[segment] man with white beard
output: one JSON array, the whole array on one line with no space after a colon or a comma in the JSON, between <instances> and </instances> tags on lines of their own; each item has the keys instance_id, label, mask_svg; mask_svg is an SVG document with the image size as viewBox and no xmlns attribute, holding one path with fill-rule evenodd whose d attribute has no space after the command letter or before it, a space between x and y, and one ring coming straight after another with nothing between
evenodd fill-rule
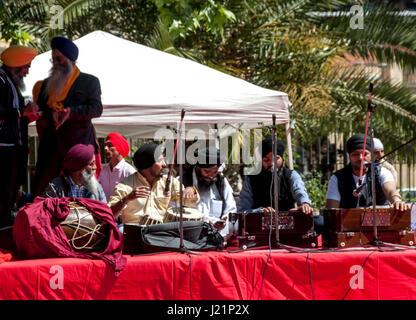
<instances>
[{"instance_id":1,"label":"man with white beard","mask_svg":"<svg viewBox=\"0 0 416 320\"><path fill-rule=\"evenodd\" d=\"M87 198L101 201L106 203L106 197L102 188L95 176L96 167L94 153L94 147L90 145L77 144L70 149L64 158L63 165L64 174L57 177L51 181L45 190L43 196L53 198L57 197L60 198L64 197Z\"/></svg>"},{"instance_id":2,"label":"man with white beard","mask_svg":"<svg viewBox=\"0 0 416 320\"><path fill-rule=\"evenodd\" d=\"M78 68L76 62L78 55L78 47L69 39L60 36L52 39L51 43L52 53L52 66L49 77L42 81L37 82L32 90L34 99L43 113L41 118L37 122L37 128L40 141L33 185L33 196L41 195L50 181L61 173L62 161L69 149L76 144L93 145L97 168L96 175L97 178L101 170L101 161L98 143L96 137L95 130L92 123L92 119L101 116L103 109L101 101L101 93L100 82L95 76L81 72Z\"/></svg>"},{"instance_id":3,"label":"man with white beard","mask_svg":"<svg viewBox=\"0 0 416 320\"><path fill-rule=\"evenodd\" d=\"M31 102L25 103L24 99L21 93L24 88L23 78L28 74L31 62L37 54L37 50L32 48L21 46L11 46L4 50L1 55L2 65L0 69L0 162L2 170L0 170L0 228L11 226L13 224L12 209L17 197L18 190L25 182L27 174L28 142L28 123L37 119L38 106Z\"/></svg>"}]
</instances>

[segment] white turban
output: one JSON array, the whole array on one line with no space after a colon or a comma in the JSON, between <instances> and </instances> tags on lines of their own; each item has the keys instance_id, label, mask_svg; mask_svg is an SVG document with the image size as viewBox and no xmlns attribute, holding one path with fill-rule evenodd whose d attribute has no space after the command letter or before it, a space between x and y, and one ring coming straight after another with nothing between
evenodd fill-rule
<instances>
[{"instance_id":1,"label":"white turban","mask_svg":"<svg viewBox=\"0 0 416 320\"><path fill-rule=\"evenodd\" d=\"M384 147L382 143L378 138L374 138L374 148L375 150L379 149L384 150Z\"/></svg>"}]
</instances>

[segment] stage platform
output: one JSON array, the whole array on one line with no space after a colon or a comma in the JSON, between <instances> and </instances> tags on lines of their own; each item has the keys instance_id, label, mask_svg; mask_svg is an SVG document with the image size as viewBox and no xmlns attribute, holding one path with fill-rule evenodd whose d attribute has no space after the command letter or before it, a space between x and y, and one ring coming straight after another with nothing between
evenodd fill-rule
<instances>
[{"instance_id":1,"label":"stage platform","mask_svg":"<svg viewBox=\"0 0 416 320\"><path fill-rule=\"evenodd\" d=\"M127 265L117 279L113 270L100 260L93 260L70 258L60 258L11 261L0 263L0 299L19 300L43 300L47 299L80 300L100 299L127 300L278 300L286 299L297 300L341 300L416 299L416 250L408 248L393 251L389 247L377 248L351 248L326 251L292 252L283 249L269 250L259 250L186 253L172 252L133 256L127 255Z\"/></svg>"}]
</instances>

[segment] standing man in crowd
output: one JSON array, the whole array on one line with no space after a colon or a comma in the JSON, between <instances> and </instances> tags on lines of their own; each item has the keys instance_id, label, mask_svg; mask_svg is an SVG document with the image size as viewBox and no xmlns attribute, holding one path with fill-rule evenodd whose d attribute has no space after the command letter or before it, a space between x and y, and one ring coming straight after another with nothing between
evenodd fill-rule
<instances>
[{"instance_id":1,"label":"standing man in crowd","mask_svg":"<svg viewBox=\"0 0 416 320\"><path fill-rule=\"evenodd\" d=\"M116 132L112 132L107 135L104 148L105 157L108 162L103 168L99 177L99 181L102 186L107 199L109 199L113 193L115 186L126 177L137 171L133 166L126 162L124 158L129 154L130 148L127 140L120 134Z\"/></svg>"},{"instance_id":2,"label":"standing man in crowd","mask_svg":"<svg viewBox=\"0 0 416 320\"><path fill-rule=\"evenodd\" d=\"M110 198L108 204L112 210L116 218L121 214L122 218L122 224L127 223L138 223L143 225L159 223L162 223L166 215L171 202L179 203L180 197L180 182L174 178L171 180L167 196L164 192L167 180L167 176L163 174L163 170L166 166L165 160L158 144L154 143L148 143L141 146L134 155L133 160L134 164L137 168L137 172L127 177L115 187L113 195ZM200 201L198 193L193 187L186 187L183 192L183 205L189 207L196 207Z\"/></svg>"},{"instance_id":3,"label":"standing man in crowd","mask_svg":"<svg viewBox=\"0 0 416 320\"><path fill-rule=\"evenodd\" d=\"M225 161L220 150L214 147L207 147L205 150L197 150L195 155L197 158L197 163L189 168L185 173L183 177L183 182L185 187L196 187L200 196L200 202L196 209L204 214L206 220L212 224L220 233L225 239L229 232L229 221L228 217L230 212L236 212L236 203L233 195L233 191L227 179L219 170L222 165Z\"/></svg>"},{"instance_id":4,"label":"standing man in crowd","mask_svg":"<svg viewBox=\"0 0 416 320\"><path fill-rule=\"evenodd\" d=\"M28 74L31 62L37 54L36 50L32 48L21 46L11 46L1 53L2 65L0 69L0 162L1 166L0 175L0 228L13 225L11 211L16 199L17 193L20 186L24 184L27 172L28 144L28 123L37 119L38 106L34 103L30 102L26 104L25 103L21 93L24 89L24 85L23 78Z\"/></svg>"},{"instance_id":5,"label":"standing man in crowd","mask_svg":"<svg viewBox=\"0 0 416 320\"><path fill-rule=\"evenodd\" d=\"M365 142L363 134L355 134L347 140L347 145L346 145L350 163L342 169L334 173L329 180L326 201L326 208L341 208L346 209L360 207L367 207L372 205L371 175L368 166L364 165L362 178L363 186L358 197L354 196L354 191L358 192L360 171L364 152L364 161L369 164L371 160L371 144L369 136ZM403 211L408 209L408 205L404 203L396 187L393 176L390 171L383 167L376 165L375 168L376 205L384 205L389 202L395 209Z\"/></svg>"},{"instance_id":6,"label":"standing man in crowd","mask_svg":"<svg viewBox=\"0 0 416 320\"><path fill-rule=\"evenodd\" d=\"M95 172L96 168L94 152L94 146L90 145L77 144L70 149L63 160L63 166L64 174L60 175L51 181L45 190L43 196L53 198L57 197L60 198L64 197L87 198L101 201L107 203L106 198L103 190L99 182L95 177Z\"/></svg>"},{"instance_id":7,"label":"standing man in crowd","mask_svg":"<svg viewBox=\"0 0 416 320\"><path fill-rule=\"evenodd\" d=\"M274 212L274 202L272 181L273 169L272 138L267 136L262 142L262 171L257 175L250 175L245 178L237 206L238 212ZM285 167L283 161L283 156L285 149L284 143L276 138L276 159L278 171L278 211L287 211L294 208L296 203L304 214L312 214L313 210L311 206L311 202L308 196L306 188L302 179L298 173Z\"/></svg>"},{"instance_id":8,"label":"standing man in crowd","mask_svg":"<svg viewBox=\"0 0 416 320\"><path fill-rule=\"evenodd\" d=\"M52 67L48 78L35 84L33 91L33 96L43 113L41 118L37 122L38 134L40 138L38 157L35 170L34 185L34 195L41 195L50 181L61 173L63 159L70 148L77 144L93 145L95 149L97 172L97 177L101 169L101 163L99 155L99 146L96 140L95 130L91 120L102 115L103 107L101 101L100 81L94 76L80 72L76 64L78 53L78 48L72 41L64 37L56 37L51 40L52 56Z\"/></svg>"}]
</instances>

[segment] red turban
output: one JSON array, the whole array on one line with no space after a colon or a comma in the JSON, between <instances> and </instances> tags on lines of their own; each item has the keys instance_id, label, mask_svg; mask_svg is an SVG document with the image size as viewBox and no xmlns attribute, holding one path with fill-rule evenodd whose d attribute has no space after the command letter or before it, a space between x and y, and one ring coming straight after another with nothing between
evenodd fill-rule
<instances>
[{"instance_id":1,"label":"red turban","mask_svg":"<svg viewBox=\"0 0 416 320\"><path fill-rule=\"evenodd\" d=\"M128 143L126 139L120 134L116 132L112 132L107 135L106 140L107 141L111 142L112 146L113 145L123 158L127 156L130 148Z\"/></svg>"},{"instance_id":2,"label":"red turban","mask_svg":"<svg viewBox=\"0 0 416 320\"><path fill-rule=\"evenodd\" d=\"M77 171L88 165L91 161L94 155L94 150L95 152L94 146L90 145L76 144L67 152L63 161L63 167L64 171L68 172L72 172Z\"/></svg>"},{"instance_id":3,"label":"red turban","mask_svg":"<svg viewBox=\"0 0 416 320\"><path fill-rule=\"evenodd\" d=\"M38 53L36 49L28 47L18 45L14 45L9 47L1 53L1 59L6 66L11 67L20 67L26 65L32 61Z\"/></svg>"}]
</instances>

